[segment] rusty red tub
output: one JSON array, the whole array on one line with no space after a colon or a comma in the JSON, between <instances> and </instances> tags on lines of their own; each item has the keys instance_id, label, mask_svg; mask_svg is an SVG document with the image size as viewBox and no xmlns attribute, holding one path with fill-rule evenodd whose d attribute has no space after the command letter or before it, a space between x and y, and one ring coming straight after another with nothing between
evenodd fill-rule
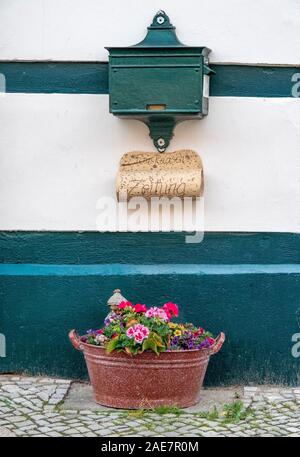
<instances>
[{"instance_id":1,"label":"rusty red tub","mask_svg":"<svg viewBox=\"0 0 300 457\"><path fill-rule=\"evenodd\" d=\"M210 348L191 350L163 352L158 356L154 353L149 351L133 356L120 352L107 353L105 348L85 343L73 329L69 334L69 338L76 349L83 352L86 362L90 379L93 389L96 402L109 407L129 409L150 409L160 406L175 406L183 408L197 404L210 356L216 353L220 350L225 339L225 335L221 332L215 342Z\"/></svg>"}]
</instances>

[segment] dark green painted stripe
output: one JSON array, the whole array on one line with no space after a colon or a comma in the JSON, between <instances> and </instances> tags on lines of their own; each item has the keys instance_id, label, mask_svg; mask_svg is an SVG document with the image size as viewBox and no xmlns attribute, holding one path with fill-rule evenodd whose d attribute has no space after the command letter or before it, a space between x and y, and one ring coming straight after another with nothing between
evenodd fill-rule
<instances>
[{"instance_id":1,"label":"dark green painted stripe","mask_svg":"<svg viewBox=\"0 0 300 457\"><path fill-rule=\"evenodd\" d=\"M217 233L209 232L205 233L202 243L189 244L185 243L185 233L132 233L68 232L0 232L0 263L51 264L80 264L84 265L95 264L223 264L298 264L300 257L300 234L288 233Z\"/></svg>"},{"instance_id":2,"label":"dark green painted stripe","mask_svg":"<svg viewBox=\"0 0 300 457\"><path fill-rule=\"evenodd\" d=\"M111 276L116 275L120 276L139 275L149 276L156 275L241 275L280 274L300 274L300 265L294 264L265 265L245 264L223 265L202 264L198 265L184 264L175 264L143 265L121 264L83 265L61 265L29 264L0 264L0 276L98 276Z\"/></svg>"},{"instance_id":3,"label":"dark green painted stripe","mask_svg":"<svg viewBox=\"0 0 300 457\"><path fill-rule=\"evenodd\" d=\"M180 320L187 322L192 321L211 330L215 334L222 330L226 333L226 342L221 352L211 359L206 384L214 385L260 383L299 384L300 360L291 356L292 335L299 332L296 313L299 308L300 284L300 274L278 274L273 272L254 274L195 274L191 271L187 274L176 273L162 274L157 270L156 274L144 275L142 267L139 274L119 274L116 270L107 275L57 276L30 276L18 275L0 276L0 332L6 336L7 358L0 358L0 372L19 372L26 371L33 374L45 374L78 378L85 378L87 374L82 355L72 348L67 336L69 330L74 327L82 334L86 329L100 326L107 312L107 300L114 288L120 287L124 296L136 303L141 302L149 305L160 305L171 300L180 305Z\"/></svg>"},{"instance_id":4,"label":"dark green painted stripe","mask_svg":"<svg viewBox=\"0 0 300 457\"><path fill-rule=\"evenodd\" d=\"M265 66L224 65L217 65L213 67L217 74L210 79L211 83L211 95L216 96L251 97L292 97L292 88L293 84L291 80L292 76L296 73L300 73L300 67L287 67Z\"/></svg>"},{"instance_id":5,"label":"dark green painted stripe","mask_svg":"<svg viewBox=\"0 0 300 457\"><path fill-rule=\"evenodd\" d=\"M0 63L0 73L4 74L6 79L6 91L10 93L55 93L78 94L108 94L108 69L106 63L60 63L24 62L10 62Z\"/></svg>"},{"instance_id":6,"label":"dark green painted stripe","mask_svg":"<svg viewBox=\"0 0 300 457\"><path fill-rule=\"evenodd\" d=\"M70 328L77 328L81 334L88 328L100 326L107 312L107 300L114 288L120 287L124 296L133 301L157 306L172 300L180 305L180 320L192 321L209 329L215 334L222 330L226 333L227 339L222 352L211 360L206 381L208 385L260 383L298 384L300 372L299 360L291 356L292 335L299 332L298 320L300 289L300 235L287 233L207 233L201 244L186 244L183 233L114 233L2 232L0 236L0 249L2 264L0 268L0 332L6 336L7 358L0 358L0 372L8 371L85 378L87 374L82 355L72 349L67 337Z\"/></svg>"},{"instance_id":7,"label":"dark green painted stripe","mask_svg":"<svg viewBox=\"0 0 300 457\"><path fill-rule=\"evenodd\" d=\"M12 93L62 93L85 94L108 94L108 67L106 62L24 62L0 62L0 72L6 76L6 91ZM222 65L215 64L211 67L217 73L211 79L210 95L216 96L259 97L291 97L292 84L291 80L293 73L300 73L300 67L234 65Z\"/></svg>"}]
</instances>

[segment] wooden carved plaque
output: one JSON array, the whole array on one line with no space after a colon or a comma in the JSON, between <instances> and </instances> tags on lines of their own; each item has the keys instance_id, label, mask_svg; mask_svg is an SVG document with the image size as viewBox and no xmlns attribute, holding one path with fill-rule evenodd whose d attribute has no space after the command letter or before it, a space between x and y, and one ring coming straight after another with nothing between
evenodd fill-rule
<instances>
[{"instance_id":1,"label":"wooden carved plaque","mask_svg":"<svg viewBox=\"0 0 300 457\"><path fill-rule=\"evenodd\" d=\"M133 197L141 196L147 199L154 197L198 197L202 195L203 191L203 168L200 156L194 150L180 150L178 151L165 153L129 152L123 155L120 161L116 187L118 201L126 201Z\"/></svg>"}]
</instances>

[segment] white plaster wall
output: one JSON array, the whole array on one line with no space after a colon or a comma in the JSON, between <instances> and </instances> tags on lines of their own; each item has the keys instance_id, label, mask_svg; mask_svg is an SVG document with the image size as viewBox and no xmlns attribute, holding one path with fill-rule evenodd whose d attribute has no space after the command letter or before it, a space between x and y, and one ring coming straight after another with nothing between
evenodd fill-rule
<instances>
[{"instance_id":1,"label":"white plaster wall","mask_svg":"<svg viewBox=\"0 0 300 457\"><path fill-rule=\"evenodd\" d=\"M299 32L300 28L300 0L184 0L109 0L0 0L0 59L33 60L37 59L64 60L107 60L107 53L103 47L116 45L126 46L134 44L141 40L154 14L161 8L166 10L177 29L179 37L184 43L192 45L206 45L212 49L211 60L216 62L270 63L279 64L299 64L300 48Z\"/></svg>"},{"instance_id":2,"label":"white plaster wall","mask_svg":"<svg viewBox=\"0 0 300 457\"><path fill-rule=\"evenodd\" d=\"M119 120L108 113L108 95L7 94L0 97L0 230L95 230L97 217L96 202L100 196L115 196L115 176L121 154L131 150L154 150L147 129L141 122ZM299 99L277 99L216 97L210 99L210 114L205 120L184 122L177 127L171 149L194 148L201 154L205 169L205 229L215 231L281 231L300 232L299 212L300 202L299 178L300 174L300 108Z\"/></svg>"}]
</instances>

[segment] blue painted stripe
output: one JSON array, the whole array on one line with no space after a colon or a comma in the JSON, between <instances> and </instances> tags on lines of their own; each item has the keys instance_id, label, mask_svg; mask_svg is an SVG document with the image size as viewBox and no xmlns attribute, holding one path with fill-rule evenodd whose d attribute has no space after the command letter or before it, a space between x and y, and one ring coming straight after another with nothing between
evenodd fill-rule
<instances>
[{"instance_id":1,"label":"blue painted stripe","mask_svg":"<svg viewBox=\"0 0 300 457\"><path fill-rule=\"evenodd\" d=\"M107 62L0 62L0 72L6 77L6 91L10 93L55 93L78 94L108 94L108 67ZM211 67L216 73L211 79L210 95L215 96L260 97L291 97L292 84L291 79L294 73L300 73L300 66L273 66L229 65L215 64Z\"/></svg>"},{"instance_id":2,"label":"blue painted stripe","mask_svg":"<svg viewBox=\"0 0 300 457\"><path fill-rule=\"evenodd\" d=\"M300 265L296 264L285 264L273 265L251 264L220 265L204 264L200 265L192 264L170 264L144 265L122 264L82 265L61 265L29 264L2 264L0 267L0 276L95 276L116 276L143 275L213 275L274 274L300 274Z\"/></svg>"}]
</instances>

